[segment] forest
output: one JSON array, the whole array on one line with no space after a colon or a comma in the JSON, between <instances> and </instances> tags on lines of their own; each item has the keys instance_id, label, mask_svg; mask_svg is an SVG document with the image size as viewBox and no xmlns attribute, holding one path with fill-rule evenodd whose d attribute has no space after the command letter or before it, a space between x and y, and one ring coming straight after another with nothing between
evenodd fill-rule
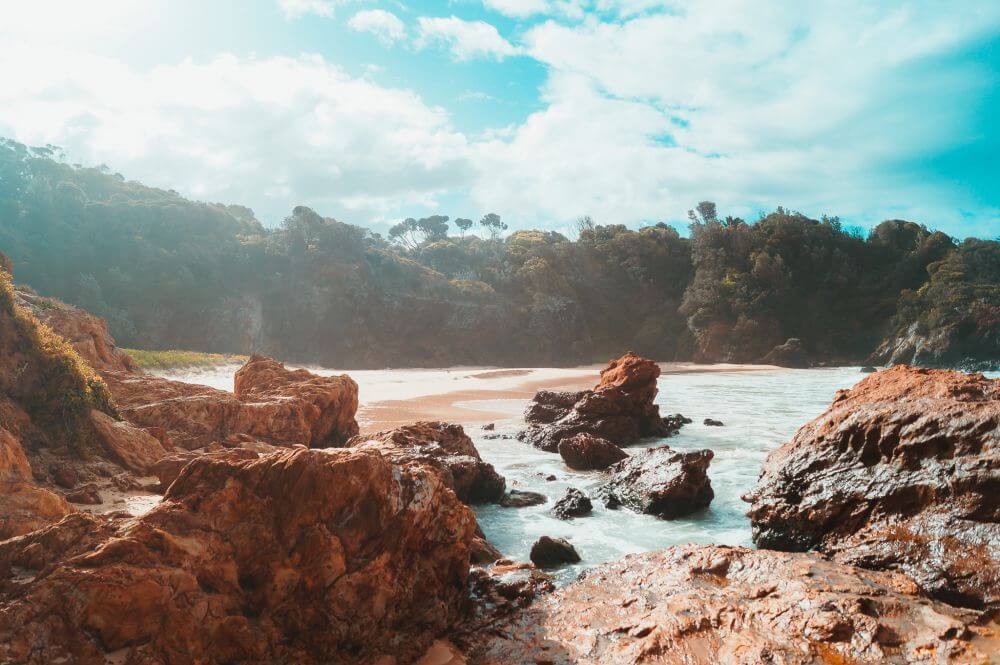
<instances>
[{"instance_id":1,"label":"forest","mask_svg":"<svg viewBox=\"0 0 1000 665\"><path fill-rule=\"evenodd\" d=\"M1000 243L995 239L957 239L912 221L888 220L867 232L845 227L837 217L812 218L780 207L754 221L723 215L708 201L691 210L688 236L663 223L634 229L581 218L576 240L552 231L510 230L500 215L490 211L477 220L440 215L399 221L385 236L297 206L277 228L266 228L248 207L191 201L176 192L147 187L107 168L68 164L56 147L33 148L0 138L0 250L12 259L16 283L87 309L107 319L113 335L125 346L149 349L185 349L224 353L264 352L284 359L346 368L482 364L536 366L604 361L628 349L663 361L752 362L768 359L803 365L896 363L983 368L996 366L1000 357ZM796 354L781 356L787 340L795 340Z\"/></svg>"}]
</instances>

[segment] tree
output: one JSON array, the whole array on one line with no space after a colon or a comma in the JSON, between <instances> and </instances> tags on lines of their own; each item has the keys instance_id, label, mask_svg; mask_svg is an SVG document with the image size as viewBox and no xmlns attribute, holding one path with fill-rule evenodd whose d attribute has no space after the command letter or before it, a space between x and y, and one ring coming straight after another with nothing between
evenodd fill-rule
<instances>
[{"instance_id":1,"label":"tree","mask_svg":"<svg viewBox=\"0 0 1000 665\"><path fill-rule=\"evenodd\" d=\"M716 203L709 201L703 201L698 203L695 210L689 210L688 215L689 219L694 223L699 223L710 224L718 221Z\"/></svg>"},{"instance_id":2,"label":"tree","mask_svg":"<svg viewBox=\"0 0 1000 665\"><path fill-rule=\"evenodd\" d=\"M465 218L456 218L454 221L456 226L458 227L461 233L461 237L464 238L464 234L472 227L474 223L471 219Z\"/></svg>"},{"instance_id":3,"label":"tree","mask_svg":"<svg viewBox=\"0 0 1000 665\"><path fill-rule=\"evenodd\" d=\"M491 239L495 242L499 237L502 232L508 229L507 223L502 222L500 216L494 213L488 213L480 220L479 224L490 233Z\"/></svg>"},{"instance_id":4,"label":"tree","mask_svg":"<svg viewBox=\"0 0 1000 665\"><path fill-rule=\"evenodd\" d=\"M419 219L416 223L418 231L423 235L422 242L432 241L447 238L448 224L449 217L445 215L435 215Z\"/></svg>"},{"instance_id":5,"label":"tree","mask_svg":"<svg viewBox=\"0 0 1000 665\"><path fill-rule=\"evenodd\" d=\"M449 217L440 214L419 219L408 218L392 226L388 234L390 240L410 250L415 250L424 242L447 238L448 221Z\"/></svg>"}]
</instances>

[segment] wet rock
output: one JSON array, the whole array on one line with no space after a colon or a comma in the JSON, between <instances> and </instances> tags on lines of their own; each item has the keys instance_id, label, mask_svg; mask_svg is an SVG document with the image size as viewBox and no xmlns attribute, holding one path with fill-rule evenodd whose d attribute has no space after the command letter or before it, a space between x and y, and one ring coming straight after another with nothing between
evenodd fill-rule
<instances>
[{"instance_id":1,"label":"wet rock","mask_svg":"<svg viewBox=\"0 0 1000 665\"><path fill-rule=\"evenodd\" d=\"M877 369L873 366L863 366L860 371L863 373L873 373L877 371Z\"/></svg>"},{"instance_id":2,"label":"wet rock","mask_svg":"<svg viewBox=\"0 0 1000 665\"><path fill-rule=\"evenodd\" d=\"M503 497L506 481L491 465L483 461L477 449L460 425L437 422L420 422L415 424L355 437L346 443L348 447L377 449L398 463L417 462L430 465L439 471L461 500L469 504L496 503Z\"/></svg>"},{"instance_id":3,"label":"wet rock","mask_svg":"<svg viewBox=\"0 0 1000 665\"><path fill-rule=\"evenodd\" d=\"M581 562L581 558L573 546L565 539L542 536L533 545L530 552L530 561L540 568L553 568L568 564Z\"/></svg>"},{"instance_id":4,"label":"wet rock","mask_svg":"<svg viewBox=\"0 0 1000 665\"><path fill-rule=\"evenodd\" d=\"M675 432L681 429L686 424L691 424L694 420L678 413L663 417L664 424L671 432Z\"/></svg>"},{"instance_id":5,"label":"wet rock","mask_svg":"<svg viewBox=\"0 0 1000 665\"><path fill-rule=\"evenodd\" d=\"M713 426L718 427L725 426L723 422L715 419L709 418L703 419L703 424L707 426Z\"/></svg>"},{"instance_id":6,"label":"wet rock","mask_svg":"<svg viewBox=\"0 0 1000 665\"><path fill-rule=\"evenodd\" d=\"M557 500L553 508L553 512L555 516L561 519L567 519L589 515L592 511L593 506L591 500L579 490L575 488L568 488L564 496Z\"/></svg>"},{"instance_id":7,"label":"wet rock","mask_svg":"<svg viewBox=\"0 0 1000 665\"><path fill-rule=\"evenodd\" d=\"M707 470L713 455L711 450L679 452L666 447L646 449L609 468L609 478L598 491L605 496L610 508L623 505L637 512L655 515L668 519L683 516L708 506L714 496Z\"/></svg>"},{"instance_id":8,"label":"wet rock","mask_svg":"<svg viewBox=\"0 0 1000 665\"><path fill-rule=\"evenodd\" d=\"M536 492L517 490L511 490L500 499L500 506L516 508L526 507L544 504L547 500L546 496Z\"/></svg>"},{"instance_id":9,"label":"wet rock","mask_svg":"<svg viewBox=\"0 0 1000 665\"><path fill-rule=\"evenodd\" d=\"M580 433L560 440L558 444L558 452L568 467L577 470L601 470L628 457L626 453L619 447L603 438L586 433Z\"/></svg>"},{"instance_id":10,"label":"wet rock","mask_svg":"<svg viewBox=\"0 0 1000 665\"><path fill-rule=\"evenodd\" d=\"M840 663L986 662L1000 645L996 629L977 626L977 613L926 600L904 575L864 571L811 554L794 554L739 548L687 545L636 555L586 571L578 580L540 599L510 617L458 640L470 662L488 665L507 663L653 663L663 665L734 663L785 663L789 664Z\"/></svg>"},{"instance_id":11,"label":"wet rock","mask_svg":"<svg viewBox=\"0 0 1000 665\"><path fill-rule=\"evenodd\" d=\"M137 519L64 520L47 531L0 543L0 570L30 569L14 583L0 582L0 662L147 663L192 662L291 663L374 662L391 656L407 663L419 657L434 640L464 617L468 590L469 546L475 531L475 517L434 472L421 465L395 466L376 451L295 449L248 460L197 459L185 467L159 506ZM86 547L76 548L72 538L84 538Z\"/></svg>"},{"instance_id":12,"label":"wet rock","mask_svg":"<svg viewBox=\"0 0 1000 665\"><path fill-rule=\"evenodd\" d=\"M477 523L475 534L470 544L470 563L474 565L487 565L492 564L503 557L502 553L491 543L486 539L485 535Z\"/></svg>"},{"instance_id":13,"label":"wet rock","mask_svg":"<svg viewBox=\"0 0 1000 665\"><path fill-rule=\"evenodd\" d=\"M755 541L760 547L789 550L819 549L842 561L870 568L901 571L914 578L927 593L952 604L993 610L1000 608L1000 381L953 371L917 369L899 365L867 377L850 390L840 391L826 413L799 429L791 441L770 454L754 491L747 495Z\"/></svg>"},{"instance_id":14,"label":"wet rock","mask_svg":"<svg viewBox=\"0 0 1000 665\"><path fill-rule=\"evenodd\" d=\"M611 362L601 373L601 379L595 389L576 393L562 393L539 390L526 412L525 417L531 427L519 433L518 438L546 451L555 452L561 440L580 433L586 433L606 439L615 445L626 445L646 437L667 436L673 433L659 413L658 407L654 402L660 369L653 361L629 353Z\"/></svg>"},{"instance_id":15,"label":"wet rock","mask_svg":"<svg viewBox=\"0 0 1000 665\"><path fill-rule=\"evenodd\" d=\"M810 367L810 358L801 340L797 338L790 338L783 344L776 346L766 355L759 361L763 364L793 368L806 368Z\"/></svg>"},{"instance_id":16,"label":"wet rock","mask_svg":"<svg viewBox=\"0 0 1000 665\"><path fill-rule=\"evenodd\" d=\"M494 423L489 423L487 424L482 426L483 431L492 431L496 428Z\"/></svg>"}]
</instances>

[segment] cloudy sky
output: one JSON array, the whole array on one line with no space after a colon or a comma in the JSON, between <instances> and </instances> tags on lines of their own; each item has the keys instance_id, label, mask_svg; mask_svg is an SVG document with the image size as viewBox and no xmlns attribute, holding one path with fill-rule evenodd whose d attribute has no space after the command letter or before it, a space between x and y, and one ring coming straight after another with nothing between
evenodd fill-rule
<instances>
[{"instance_id":1,"label":"cloudy sky","mask_svg":"<svg viewBox=\"0 0 1000 665\"><path fill-rule=\"evenodd\" d=\"M394 218L434 213L475 218L494 210L514 227L568 228L585 213L604 223L642 224L666 220L683 228L686 210L701 199L716 200L722 211L751 218L778 205L863 226L900 216L960 235L999 236L1000 228L1000 1L931 2L702 0L473 0L35 0L5 4L0 29L0 133L28 143L62 145L73 161L107 165L133 179L179 191L192 198L250 205L265 223L276 224L294 205L305 204L340 220L382 228Z\"/></svg>"}]
</instances>

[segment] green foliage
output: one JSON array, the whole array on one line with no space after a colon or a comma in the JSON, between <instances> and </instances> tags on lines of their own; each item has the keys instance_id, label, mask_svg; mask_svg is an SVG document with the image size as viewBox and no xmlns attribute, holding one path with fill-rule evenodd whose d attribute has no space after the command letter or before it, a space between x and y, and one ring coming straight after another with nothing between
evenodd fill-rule
<instances>
[{"instance_id":1,"label":"green foliage","mask_svg":"<svg viewBox=\"0 0 1000 665\"><path fill-rule=\"evenodd\" d=\"M180 350L155 350L121 349L132 357L138 367L148 370L167 370L189 368L202 368L215 367L234 364L244 364L249 356L234 354L219 354Z\"/></svg>"}]
</instances>

